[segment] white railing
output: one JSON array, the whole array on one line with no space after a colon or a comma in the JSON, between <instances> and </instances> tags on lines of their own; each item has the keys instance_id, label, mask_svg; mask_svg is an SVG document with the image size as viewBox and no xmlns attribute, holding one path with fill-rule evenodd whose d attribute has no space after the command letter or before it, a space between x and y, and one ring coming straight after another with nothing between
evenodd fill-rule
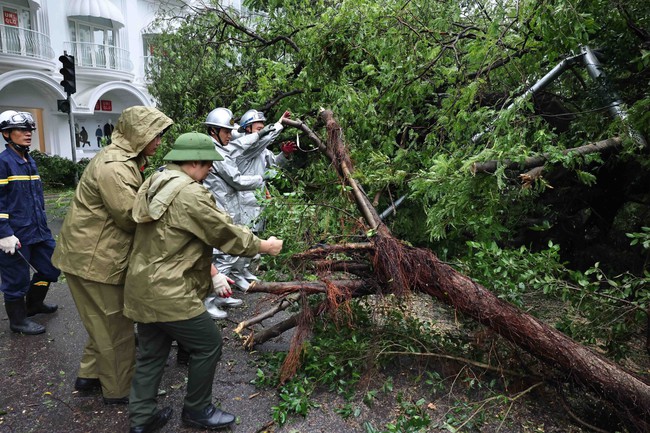
<instances>
[{"instance_id":1,"label":"white railing","mask_svg":"<svg viewBox=\"0 0 650 433\"><path fill-rule=\"evenodd\" d=\"M130 59L129 51L121 48L109 45L81 42L65 42L64 45L67 52L75 57L75 62L76 66L104 69L108 69L126 72L130 72L133 68L133 64Z\"/></svg>"},{"instance_id":2,"label":"white railing","mask_svg":"<svg viewBox=\"0 0 650 433\"><path fill-rule=\"evenodd\" d=\"M149 70L153 65L152 65L154 57L152 56L144 56L143 59L144 68L145 72L148 72Z\"/></svg>"},{"instance_id":3,"label":"white railing","mask_svg":"<svg viewBox=\"0 0 650 433\"><path fill-rule=\"evenodd\" d=\"M12 54L49 60L54 57L54 52L51 46L49 37L42 33L19 27L4 25L0 25L0 53Z\"/></svg>"}]
</instances>

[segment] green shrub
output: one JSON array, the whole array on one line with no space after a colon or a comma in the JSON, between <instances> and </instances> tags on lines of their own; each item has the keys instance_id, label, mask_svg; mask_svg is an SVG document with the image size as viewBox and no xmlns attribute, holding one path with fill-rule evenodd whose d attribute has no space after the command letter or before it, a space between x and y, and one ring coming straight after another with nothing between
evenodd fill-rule
<instances>
[{"instance_id":1,"label":"green shrub","mask_svg":"<svg viewBox=\"0 0 650 433\"><path fill-rule=\"evenodd\" d=\"M70 187L74 186L75 170L79 178L90 160L86 158L79 160L76 164L70 160L56 155L52 156L36 151L31 151L30 154L36 162L42 181L46 187L51 188Z\"/></svg>"}]
</instances>

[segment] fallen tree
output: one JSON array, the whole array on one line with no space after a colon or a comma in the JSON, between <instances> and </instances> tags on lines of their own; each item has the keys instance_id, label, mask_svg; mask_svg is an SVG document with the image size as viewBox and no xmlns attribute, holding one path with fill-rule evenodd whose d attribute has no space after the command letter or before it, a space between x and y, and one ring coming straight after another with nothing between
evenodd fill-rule
<instances>
[{"instance_id":1,"label":"fallen tree","mask_svg":"<svg viewBox=\"0 0 650 433\"><path fill-rule=\"evenodd\" d=\"M366 244L355 244L353 249L342 245L309 250L297 257L326 264L330 251L345 252L360 259L351 261L357 267L364 257L371 265L371 272L364 273L364 265L355 280L336 281L323 277L320 282L254 283L251 290L268 292L284 297L271 315L298 302L302 311L261 334L251 333L246 340L247 347L251 347L298 325L281 377L290 377L297 367L302 340L308 335L305 331L315 315L328 310L332 311L349 299L370 293L404 295L412 290L427 294L481 323L558 371L567 380L581 385L608 400L640 428L646 431L650 426L650 385L644 380L601 355L578 343L552 327L497 297L488 290L440 260L430 250L410 247L394 237L382 222L367 196L352 177L353 167L343 140L343 134L331 111L322 110L320 117L325 124L327 139L325 143L301 121L285 120L285 124L302 130L330 160L341 179L350 189L353 198L367 225L374 233ZM326 300L316 307L308 307L305 299L308 293L326 293ZM236 330L240 333L269 315L263 313L257 318L240 324ZM338 262L337 269L345 268Z\"/></svg>"},{"instance_id":2,"label":"fallen tree","mask_svg":"<svg viewBox=\"0 0 650 433\"><path fill-rule=\"evenodd\" d=\"M483 173L494 173L499 165L504 165L507 169L516 170L514 169L527 170L542 166L546 163L550 157L549 153L526 158L523 162L503 161L502 162L494 160L474 163L471 168L472 174ZM619 148L622 143L621 137L613 137L608 139L561 151L563 155L575 154L573 155L585 155L593 153L603 152L609 150Z\"/></svg>"}]
</instances>

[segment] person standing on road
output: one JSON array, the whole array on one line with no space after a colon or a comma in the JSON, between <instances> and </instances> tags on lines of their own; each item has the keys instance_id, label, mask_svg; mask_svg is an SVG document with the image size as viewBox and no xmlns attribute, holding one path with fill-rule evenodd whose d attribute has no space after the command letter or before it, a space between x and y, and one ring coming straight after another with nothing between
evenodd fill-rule
<instances>
[{"instance_id":1,"label":"person standing on road","mask_svg":"<svg viewBox=\"0 0 650 433\"><path fill-rule=\"evenodd\" d=\"M241 116L239 131L245 134L231 142L233 157L236 167L242 177L260 179L260 183L253 189L239 190L236 198L240 208L235 223L250 226L256 235L263 230L264 222L260 217L262 210L257 195L260 191L267 194L266 181L274 177L276 172L275 168L286 166L292 153L297 149L295 142L289 141L282 143L281 152L276 155L268 148L276 139L283 129L283 119L290 118L291 113L286 110L277 122L269 125L264 125L267 119L261 111L250 109ZM230 276L234 281L234 286L245 292L249 289L250 283L259 279L250 270L251 259L246 257L239 257L231 265Z\"/></svg>"},{"instance_id":2,"label":"person standing on road","mask_svg":"<svg viewBox=\"0 0 650 433\"><path fill-rule=\"evenodd\" d=\"M161 142L162 134L173 124L172 120L154 107L135 106L126 109L120 117L113 135L113 143L103 148L90 162L84 171L63 224L53 258L54 263L64 272L74 300L89 337L83 352L75 385L75 390L92 391L101 388L105 404L127 404L135 361L134 323L123 315L125 275L136 225L131 214L136 194L144 179L143 172L149 156L153 156Z\"/></svg>"},{"instance_id":3,"label":"person standing on road","mask_svg":"<svg viewBox=\"0 0 650 433\"><path fill-rule=\"evenodd\" d=\"M213 163L213 167L205 180L204 184L213 195L218 207L228 213L234 222L238 223L240 210L238 199L238 191L245 190L255 190L260 187L263 182L261 176L242 176L239 171L234 161L235 155L233 147L229 145L235 125L232 111L224 107L218 107L209 113L204 124L217 152L221 155L221 158ZM216 296L209 296L205 301L206 308L214 319L224 319L228 314L219 307L235 307L241 305L244 301L232 297L224 298ZM216 249L213 252L213 262L219 272L227 275L238 258Z\"/></svg>"},{"instance_id":4,"label":"person standing on road","mask_svg":"<svg viewBox=\"0 0 650 433\"><path fill-rule=\"evenodd\" d=\"M211 430L225 427L235 422L235 416L216 408L212 402L212 387L217 363L221 357L222 341L220 330L206 310L203 300L212 286L217 290L225 277L211 281L211 256L213 246L232 255L254 256L259 253L280 254L283 242L274 237L264 240L257 238L248 228L232 224L230 217L217 207L211 193L202 184L211 169L213 161L222 159L209 136L195 132L180 135L164 159L171 162L144 182L137 195L133 208L133 216L137 224L133 246L126 277L124 314L136 322L139 336L139 354L131 390L129 407L130 433L152 432L162 427L172 416L172 408L166 407L157 411L156 398L172 341L176 339L190 354L187 388L182 414L182 422L188 426Z\"/></svg>"},{"instance_id":5,"label":"person standing on road","mask_svg":"<svg viewBox=\"0 0 650 433\"><path fill-rule=\"evenodd\" d=\"M44 333L46 328L28 318L37 314L52 314L58 309L57 305L44 303L51 282L56 282L61 272L52 265L51 259L55 243L47 223L42 183L34 160L29 154L35 123L30 113L8 110L0 114L0 130L6 142L6 148L0 155L0 289L3 293L5 307L9 320L10 329L14 332L32 335ZM30 265L36 270L30 281Z\"/></svg>"}]
</instances>

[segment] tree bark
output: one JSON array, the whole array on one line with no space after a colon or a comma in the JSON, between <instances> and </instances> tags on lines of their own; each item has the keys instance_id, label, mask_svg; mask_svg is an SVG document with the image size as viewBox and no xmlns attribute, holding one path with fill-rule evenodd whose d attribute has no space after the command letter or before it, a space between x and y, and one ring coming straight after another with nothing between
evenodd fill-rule
<instances>
[{"instance_id":1,"label":"tree bark","mask_svg":"<svg viewBox=\"0 0 650 433\"><path fill-rule=\"evenodd\" d=\"M353 168L345 149L341 131L331 112L323 110L320 115L326 125L328 136L327 147L319 140L319 146L331 160L343 182L352 188L355 202L370 228L376 229L376 234L371 240L375 247L372 255L375 283L398 295L410 289L426 293L487 326L509 341L517 345L548 365L563 372L566 378L574 381L604 397L640 424L650 427L650 386L645 381L537 319L500 299L486 289L442 262L429 250L408 247L391 235L387 227L383 224L368 198L352 177ZM619 146L621 138L613 138L596 143L564 151L585 154ZM497 163L494 161L475 165L474 172L494 172ZM547 158L547 154L529 159L522 166L529 168L541 165ZM511 167L522 167L518 162Z\"/></svg>"},{"instance_id":2,"label":"tree bark","mask_svg":"<svg viewBox=\"0 0 650 433\"><path fill-rule=\"evenodd\" d=\"M567 380L572 380L609 400L625 413L641 420L647 424L650 420L650 387L648 383L599 354L571 339L559 331L534 317L501 300L489 291L436 259L430 265L436 269L435 274L447 274L451 284L446 284L443 291L424 287L420 290L448 304L492 329L504 338L519 346L550 366L563 372Z\"/></svg>"}]
</instances>

